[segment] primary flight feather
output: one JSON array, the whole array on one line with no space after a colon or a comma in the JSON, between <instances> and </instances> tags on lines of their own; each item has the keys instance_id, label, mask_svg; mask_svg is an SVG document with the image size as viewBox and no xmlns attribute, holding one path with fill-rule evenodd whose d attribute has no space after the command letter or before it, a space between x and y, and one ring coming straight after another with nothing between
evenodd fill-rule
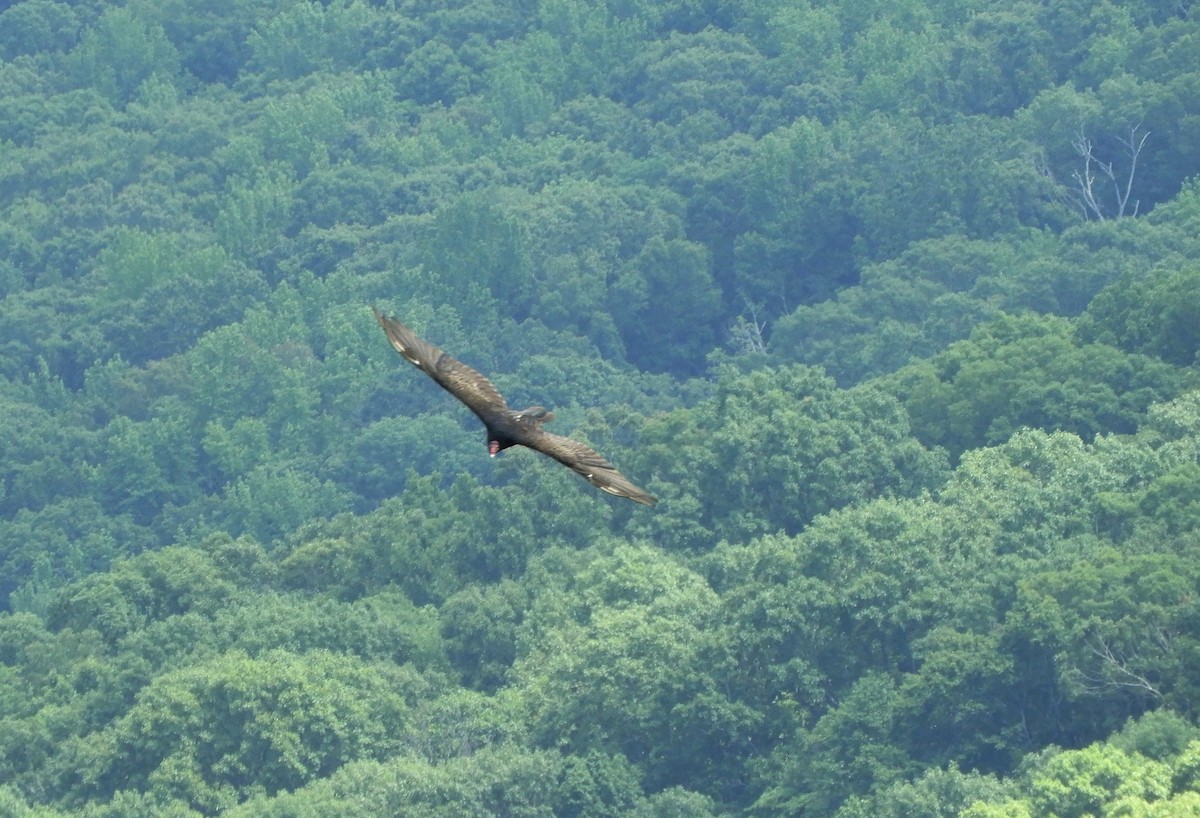
<instances>
[{"instance_id":1,"label":"primary flight feather","mask_svg":"<svg viewBox=\"0 0 1200 818\"><path fill-rule=\"evenodd\" d=\"M583 443L545 431L541 425L553 419L554 414L539 406L517 411L510 409L502 395L485 376L417 336L409 327L371 307L392 346L405 358L420 369L469 408L486 426L490 456L514 445L522 445L540 452L556 460L582 476L595 487L608 493L650 506L657 502L656 498L629 481L602 456Z\"/></svg>"}]
</instances>

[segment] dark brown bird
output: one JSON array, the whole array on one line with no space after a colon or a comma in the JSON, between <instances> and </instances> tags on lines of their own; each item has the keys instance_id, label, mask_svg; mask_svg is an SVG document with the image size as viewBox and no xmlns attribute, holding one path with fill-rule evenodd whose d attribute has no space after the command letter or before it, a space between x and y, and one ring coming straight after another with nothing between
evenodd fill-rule
<instances>
[{"instance_id":1,"label":"dark brown bird","mask_svg":"<svg viewBox=\"0 0 1200 818\"><path fill-rule=\"evenodd\" d=\"M599 490L649 506L657 502L656 498L632 483L616 470L604 457L580 442L545 431L541 426L555 417L540 405L517 411L510 409L502 395L485 376L420 338L408 327L372 307L376 318L384 330L392 346L401 354L469 408L485 424L490 455L494 457L498 452L515 445L522 445L540 452L556 460L579 474Z\"/></svg>"}]
</instances>

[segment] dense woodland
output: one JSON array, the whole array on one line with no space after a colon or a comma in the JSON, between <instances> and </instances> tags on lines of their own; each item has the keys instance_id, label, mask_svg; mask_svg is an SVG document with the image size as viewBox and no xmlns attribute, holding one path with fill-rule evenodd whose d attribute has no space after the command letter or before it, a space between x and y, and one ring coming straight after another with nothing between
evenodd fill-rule
<instances>
[{"instance_id":1,"label":"dense woodland","mask_svg":"<svg viewBox=\"0 0 1200 818\"><path fill-rule=\"evenodd\" d=\"M621 818L1065 818L1200 815L1200 13L1189 0L753 0L333 0L0 0L0 817L268 816ZM555 430L587 441L662 500L653 510L601 494L545 457L517 449L491 460L476 418L393 352L371 315L375 303L492 378L513 404L552 406Z\"/></svg>"}]
</instances>

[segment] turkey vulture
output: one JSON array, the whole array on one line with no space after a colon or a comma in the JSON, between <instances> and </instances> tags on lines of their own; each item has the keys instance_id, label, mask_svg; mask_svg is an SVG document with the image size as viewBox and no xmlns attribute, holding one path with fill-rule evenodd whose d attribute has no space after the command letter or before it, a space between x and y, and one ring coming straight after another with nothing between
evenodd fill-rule
<instances>
[{"instance_id":1,"label":"turkey vulture","mask_svg":"<svg viewBox=\"0 0 1200 818\"><path fill-rule=\"evenodd\" d=\"M580 442L544 431L542 424L554 419L553 413L537 405L517 412L509 408L504 398L486 377L420 338L409 328L372 307L376 318L396 350L469 408L485 424L490 455L494 456L502 450L515 445L522 445L540 452L556 460L579 474L599 490L649 506L657 502L656 498L635 485L618 472L604 457Z\"/></svg>"}]
</instances>

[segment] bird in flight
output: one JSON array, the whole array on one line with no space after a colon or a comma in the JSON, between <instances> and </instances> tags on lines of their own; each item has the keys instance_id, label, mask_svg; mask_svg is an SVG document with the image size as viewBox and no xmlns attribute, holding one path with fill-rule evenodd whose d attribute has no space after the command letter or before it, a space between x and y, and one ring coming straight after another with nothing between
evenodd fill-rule
<instances>
[{"instance_id":1,"label":"bird in flight","mask_svg":"<svg viewBox=\"0 0 1200 818\"><path fill-rule=\"evenodd\" d=\"M657 499L625 478L609 461L583 443L545 431L541 426L554 418L554 414L539 405L518 411L510 409L502 395L485 376L417 336L410 328L372 307L375 316L391 344L397 351L470 409L486 426L489 453L493 457L506 448L519 444L545 454L579 474L595 487L612 495L627 498L644 505L653 506Z\"/></svg>"}]
</instances>

